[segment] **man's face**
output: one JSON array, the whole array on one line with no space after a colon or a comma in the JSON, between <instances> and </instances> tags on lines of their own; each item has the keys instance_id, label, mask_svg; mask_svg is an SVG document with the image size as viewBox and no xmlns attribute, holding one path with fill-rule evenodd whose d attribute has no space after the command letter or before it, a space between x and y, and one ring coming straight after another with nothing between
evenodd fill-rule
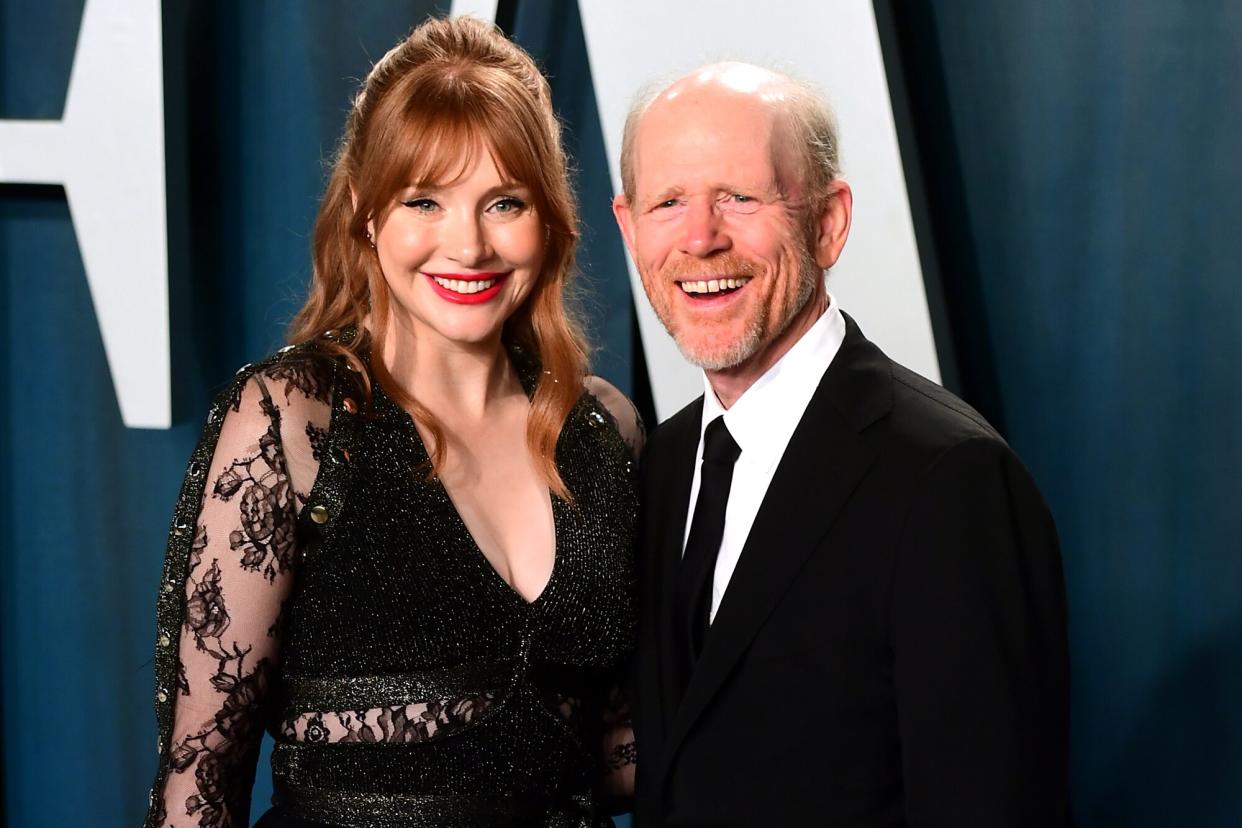
<instances>
[{"instance_id":1,"label":"man's face","mask_svg":"<svg viewBox=\"0 0 1242 828\"><path fill-rule=\"evenodd\" d=\"M784 125L771 104L759 97L707 85L667 93L652 105L639 125L635 147L635 191L632 205L621 198L613 205L652 306L688 360L710 371L733 368L763 354L816 292L823 292L823 268L816 262L813 218L807 215L806 195L799 184L799 160L788 148Z\"/></svg>"}]
</instances>

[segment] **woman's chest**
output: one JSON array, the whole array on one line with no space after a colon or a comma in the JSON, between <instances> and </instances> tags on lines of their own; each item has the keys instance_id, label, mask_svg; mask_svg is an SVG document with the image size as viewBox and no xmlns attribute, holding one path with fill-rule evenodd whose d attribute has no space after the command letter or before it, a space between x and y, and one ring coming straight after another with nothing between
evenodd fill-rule
<instances>
[{"instance_id":1,"label":"woman's chest","mask_svg":"<svg viewBox=\"0 0 1242 828\"><path fill-rule=\"evenodd\" d=\"M573 502L543 496L554 550L541 588L529 593L515 588L481 546L442 483L430 475L425 454L385 429L373 428L348 445L348 462L323 470L303 514L312 514L318 498L329 515L327 522L303 521L303 558L296 587L287 608L286 652L294 665L333 666L351 671L393 672L480 660L506 660L521 653L555 663L609 666L627 653L633 636L634 614L632 551L636 504L630 470L586 449L567 451L566 480L580 483ZM588 475L568 466L592 467Z\"/></svg>"}]
</instances>

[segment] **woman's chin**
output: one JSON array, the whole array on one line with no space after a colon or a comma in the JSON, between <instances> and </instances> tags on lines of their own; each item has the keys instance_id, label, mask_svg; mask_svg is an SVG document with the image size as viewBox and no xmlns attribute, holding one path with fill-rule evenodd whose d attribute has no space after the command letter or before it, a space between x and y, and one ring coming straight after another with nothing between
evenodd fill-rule
<instances>
[{"instance_id":1,"label":"woman's chin","mask_svg":"<svg viewBox=\"0 0 1242 828\"><path fill-rule=\"evenodd\" d=\"M491 347L500 347L503 324L492 326L457 326L437 329L433 335L447 346L472 350Z\"/></svg>"}]
</instances>

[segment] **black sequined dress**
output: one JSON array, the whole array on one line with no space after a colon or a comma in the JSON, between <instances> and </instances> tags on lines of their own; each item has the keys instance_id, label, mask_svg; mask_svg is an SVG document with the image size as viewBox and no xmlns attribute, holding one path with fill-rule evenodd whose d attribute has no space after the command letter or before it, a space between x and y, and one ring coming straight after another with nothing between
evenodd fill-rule
<instances>
[{"instance_id":1,"label":"black sequined dress","mask_svg":"<svg viewBox=\"0 0 1242 828\"><path fill-rule=\"evenodd\" d=\"M549 582L537 599L527 602L487 563L438 480L427 478L428 456L410 417L376 386L371 409L364 410L358 379L342 360L307 344L243 369L211 410L176 507L159 599L156 668L161 760L147 825L245 825L261 731L273 734L274 808L259 821L261 826L349 826L608 825L595 800L602 697L632 645L634 619L632 553L637 497L632 457L606 408L585 392L563 427L556 460L573 502L552 498L557 553ZM529 394L541 375L514 359Z\"/></svg>"}]
</instances>

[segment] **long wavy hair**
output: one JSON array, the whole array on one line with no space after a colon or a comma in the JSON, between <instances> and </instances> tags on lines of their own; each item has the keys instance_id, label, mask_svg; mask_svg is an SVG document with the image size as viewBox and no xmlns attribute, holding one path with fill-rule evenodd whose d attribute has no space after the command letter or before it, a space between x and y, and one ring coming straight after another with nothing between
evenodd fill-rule
<instances>
[{"instance_id":1,"label":"long wavy hair","mask_svg":"<svg viewBox=\"0 0 1242 828\"><path fill-rule=\"evenodd\" d=\"M476 151L489 151L503 175L530 188L534 208L546 230L542 269L529 296L506 322L501 337L507 347L518 346L535 359L542 369L532 399L526 439L537 469L557 496L569 497L555 464L555 449L561 429L582 390L587 351L580 327L565 301L578 236L577 210L548 83L531 58L495 27L476 18L429 19L376 63L354 100L313 231L313 277L309 297L291 323L289 339L295 344L315 339L344 356L360 376L368 405L373 379L431 435L431 473L441 469L446 448L442 426L417 397L418 389L399 388L382 361L390 303L387 286L366 229L370 221L378 231L394 207L397 193L406 187L442 183L469 169ZM351 326L363 331L364 323L370 334L370 368L359 356L363 335L346 341L323 334Z\"/></svg>"}]
</instances>

